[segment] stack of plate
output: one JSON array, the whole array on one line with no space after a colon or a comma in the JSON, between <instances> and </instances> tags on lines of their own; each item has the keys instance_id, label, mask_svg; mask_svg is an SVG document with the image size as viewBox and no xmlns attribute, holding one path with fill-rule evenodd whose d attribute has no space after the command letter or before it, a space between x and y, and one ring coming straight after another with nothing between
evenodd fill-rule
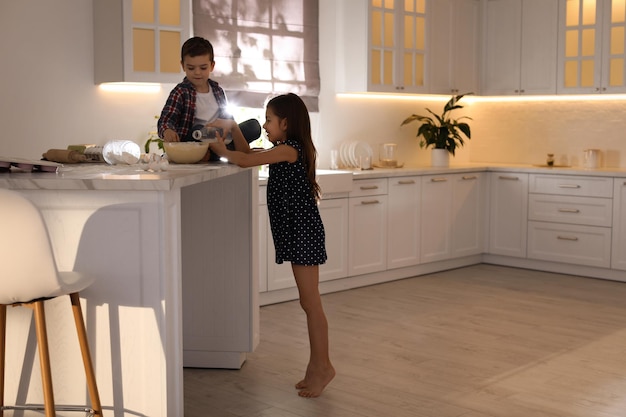
<instances>
[{"instance_id":1,"label":"stack of plate","mask_svg":"<svg viewBox=\"0 0 626 417\"><path fill-rule=\"evenodd\" d=\"M371 147L367 143L358 141L352 141L348 142L345 142L340 145L339 154L340 160L344 168L360 168L360 161L361 157L369 157L370 164L373 160L373 152Z\"/></svg>"}]
</instances>

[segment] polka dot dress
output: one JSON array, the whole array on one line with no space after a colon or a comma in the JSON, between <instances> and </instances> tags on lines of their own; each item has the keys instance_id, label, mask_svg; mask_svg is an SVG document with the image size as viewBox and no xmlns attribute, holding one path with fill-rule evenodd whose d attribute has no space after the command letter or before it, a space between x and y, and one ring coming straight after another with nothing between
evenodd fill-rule
<instances>
[{"instance_id":1,"label":"polka dot dress","mask_svg":"<svg viewBox=\"0 0 626 417\"><path fill-rule=\"evenodd\" d=\"M306 175L303 159L302 146L296 140L287 140L285 144L276 146L293 146L298 152L298 159L295 163L283 162L270 165L267 192L268 209L272 234L276 252L276 263L280 264L286 261L301 265L316 265L323 264L327 258L325 247L325 233L315 198L312 193L312 187Z\"/></svg>"}]
</instances>

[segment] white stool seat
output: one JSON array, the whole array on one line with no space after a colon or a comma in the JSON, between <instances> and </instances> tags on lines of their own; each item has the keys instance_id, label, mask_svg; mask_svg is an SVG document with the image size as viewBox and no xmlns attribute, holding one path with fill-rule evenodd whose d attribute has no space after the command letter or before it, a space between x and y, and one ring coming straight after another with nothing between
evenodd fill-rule
<instances>
[{"instance_id":1,"label":"white stool seat","mask_svg":"<svg viewBox=\"0 0 626 417\"><path fill-rule=\"evenodd\" d=\"M49 356L44 305L45 300L62 296L69 295L71 303L86 375L91 407L63 407L63 411L81 411L93 416L102 416L102 411L83 319L79 293L94 282L94 278L74 271L58 271L45 222L38 208L29 200L17 192L0 188L0 230L3 235L0 239L0 252L2 256L0 263L0 416L4 415L4 410L22 410L27 409L44 410L46 417L54 417L56 410L62 407L55 407ZM43 406L6 406L4 402L6 340L6 308L10 305L24 305L33 309L35 318L44 396Z\"/></svg>"}]
</instances>

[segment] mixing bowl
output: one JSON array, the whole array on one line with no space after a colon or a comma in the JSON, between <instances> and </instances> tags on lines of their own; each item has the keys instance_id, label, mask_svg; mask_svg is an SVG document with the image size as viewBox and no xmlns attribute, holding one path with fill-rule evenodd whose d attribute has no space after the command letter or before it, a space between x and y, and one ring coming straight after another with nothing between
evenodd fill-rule
<instances>
[{"instance_id":1,"label":"mixing bowl","mask_svg":"<svg viewBox=\"0 0 626 417\"><path fill-rule=\"evenodd\" d=\"M209 142L164 142L163 145L169 161L172 162L182 164L192 164L200 161L205 155L209 147Z\"/></svg>"}]
</instances>

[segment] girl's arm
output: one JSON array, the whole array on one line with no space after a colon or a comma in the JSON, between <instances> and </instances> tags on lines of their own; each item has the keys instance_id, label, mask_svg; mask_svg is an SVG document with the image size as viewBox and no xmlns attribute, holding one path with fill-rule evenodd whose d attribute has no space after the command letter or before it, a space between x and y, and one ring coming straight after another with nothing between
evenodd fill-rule
<instances>
[{"instance_id":1,"label":"girl's arm","mask_svg":"<svg viewBox=\"0 0 626 417\"><path fill-rule=\"evenodd\" d=\"M235 121L231 127L231 133L235 142L235 151L227 149L221 136L217 134L217 142L209 144L211 151L222 157L225 157L228 161L241 167L250 167L281 162L296 162L298 155L297 150L291 146L287 145L279 145L266 150L252 150L243 136ZM223 127L226 132L226 127L221 124L224 120L222 118L216 126ZM237 141L238 136L240 140Z\"/></svg>"}]
</instances>

